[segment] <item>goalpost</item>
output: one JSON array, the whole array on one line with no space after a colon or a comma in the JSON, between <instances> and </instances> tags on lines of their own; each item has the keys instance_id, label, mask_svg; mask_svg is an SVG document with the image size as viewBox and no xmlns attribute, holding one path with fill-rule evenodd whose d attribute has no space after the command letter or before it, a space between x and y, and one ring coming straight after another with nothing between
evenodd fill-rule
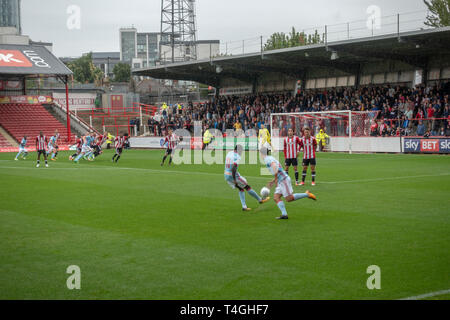
<instances>
[{"instance_id":1,"label":"goalpost","mask_svg":"<svg viewBox=\"0 0 450 320\"><path fill-rule=\"evenodd\" d=\"M298 113L274 113L270 115L270 120L272 139L275 150L283 150L283 139L287 136L287 132L291 127L294 131L294 134L301 137L303 128L309 127L313 136L317 135L321 129L329 136L329 140L326 145L326 151L342 151L351 153L355 150L354 145L354 137L370 137L370 127L372 122L377 116L379 112L369 111L357 111L345 110L343 111L302 112Z\"/></svg>"}]
</instances>

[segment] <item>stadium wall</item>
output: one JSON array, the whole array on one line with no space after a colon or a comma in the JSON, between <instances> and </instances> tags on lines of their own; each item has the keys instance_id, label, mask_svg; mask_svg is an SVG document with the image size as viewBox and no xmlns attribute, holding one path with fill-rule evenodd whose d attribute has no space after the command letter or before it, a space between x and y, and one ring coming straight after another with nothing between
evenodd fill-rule
<instances>
[{"instance_id":1,"label":"stadium wall","mask_svg":"<svg viewBox=\"0 0 450 320\"><path fill-rule=\"evenodd\" d=\"M95 108L95 100L98 94L94 93L75 93L69 92L69 106L71 111L82 108ZM54 92L52 96L54 101L55 101L60 105L66 106L66 94L62 93Z\"/></svg>"},{"instance_id":2,"label":"stadium wall","mask_svg":"<svg viewBox=\"0 0 450 320\"><path fill-rule=\"evenodd\" d=\"M245 150L257 150L257 137L251 138L215 139L211 146L213 149L233 150L235 145L239 144L243 145ZM143 149L162 149L166 147L163 145L164 141L164 137L133 137L129 139L132 148ZM203 144L202 143L202 137L195 138L191 136L190 141L183 141L179 143L182 145L187 143L190 145L190 149L201 149Z\"/></svg>"},{"instance_id":3,"label":"stadium wall","mask_svg":"<svg viewBox=\"0 0 450 320\"><path fill-rule=\"evenodd\" d=\"M402 152L402 141L400 137L353 137L351 141L352 148L352 152L367 152L372 153L381 152L398 153ZM347 137L330 137L330 151L335 152L348 152L350 147L350 139Z\"/></svg>"}]
</instances>

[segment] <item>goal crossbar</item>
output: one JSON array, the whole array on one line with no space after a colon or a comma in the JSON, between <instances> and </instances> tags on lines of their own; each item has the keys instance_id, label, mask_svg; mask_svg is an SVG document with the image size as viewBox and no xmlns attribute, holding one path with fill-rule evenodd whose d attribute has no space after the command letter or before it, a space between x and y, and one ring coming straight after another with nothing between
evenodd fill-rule
<instances>
[{"instance_id":1,"label":"goal crossbar","mask_svg":"<svg viewBox=\"0 0 450 320\"><path fill-rule=\"evenodd\" d=\"M364 135L368 133L368 128L372 119L376 118L378 112L374 111L362 111L343 110L339 111L329 111L307 112L274 113L270 114L270 127L275 138L281 138L282 135L286 135L286 131L282 133L279 131L284 129L279 126L283 123L283 127L288 127L292 125L302 125L303 120L310 123L313 121L314 129L322 126L329 130L334 126L339 128L340 133L345 133L337 136L348 138L348 149L349 153L352 153L352 137ZM300 122L292 120L291 123L285 123L288 118L300 119ZM274 119L278 119L279 122L277 126L274 126ZM273 129L279 129L278 131ZM275 135L281 135L278 137Z\"/></svg>"}]
</instances>

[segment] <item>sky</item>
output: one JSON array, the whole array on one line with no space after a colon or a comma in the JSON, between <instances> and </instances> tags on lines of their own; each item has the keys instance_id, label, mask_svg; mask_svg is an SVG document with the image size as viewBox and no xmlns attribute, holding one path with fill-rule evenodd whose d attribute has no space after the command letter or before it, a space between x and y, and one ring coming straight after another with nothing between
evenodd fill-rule
<instances>
[{"instance_id":1,"label":"sky","mask_svg":"<svg viewBox=\"0 0 450 320\"><path fill-rule=\"evenodd\" d=\"M228 47L239 46L243 38L257 40L260 35L266 37L275 32L289 32L293 26L298 30L309 29L318 26L341 24L351 21L361 21L352 25L356 26L365 24L365 20L373 13L366 13L370 5L379 8L381 16L390 16L399 13L416 12L410 17L426 16L426 7L422 0L250 0L198 0L196 3L198 40L220 40L224 49L224 42L229 42ZM134 25L141 32L160 32L161 0L22 0L22 28L23 34L30 36L33 41L53 42L53 52L60 57L75 57L87 52L119 51L119 28ZM380 19L387 24L395 22L393 17L388 19Z\"/></svg>"}]
</instances>

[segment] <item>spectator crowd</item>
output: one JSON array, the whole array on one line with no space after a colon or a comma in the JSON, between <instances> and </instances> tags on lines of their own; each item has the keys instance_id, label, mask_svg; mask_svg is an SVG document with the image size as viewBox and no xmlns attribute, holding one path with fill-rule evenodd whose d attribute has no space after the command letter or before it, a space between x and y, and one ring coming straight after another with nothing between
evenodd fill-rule
<instances>
[{"instance_id":1,"label":"spectator crowd","mask_svg":"<svg viewBox=\"0 0 450 320\"><path fill-rule=\"evenodd\" d=\"M449 93L449 82L438 85L430 86L419 85L413 88L389 85L368 87L331 89L321 90L306 90L294 96L290 93L266 94L247 96L223 96L209 102L194 104L166 106L161 112L160 122L153 119L148 120L149 130L159 136L164 135L168 128L193 130L194 121L202 121L204 127L215 128L224 132L228 129L260 129L262 124L270 124L270 113L307 112L348 110L357 111L374 111L377 115L371 124L370 131L371 136L390 136L394 135L415 136L450 136Z\"/></svg>"}]
</instances>

